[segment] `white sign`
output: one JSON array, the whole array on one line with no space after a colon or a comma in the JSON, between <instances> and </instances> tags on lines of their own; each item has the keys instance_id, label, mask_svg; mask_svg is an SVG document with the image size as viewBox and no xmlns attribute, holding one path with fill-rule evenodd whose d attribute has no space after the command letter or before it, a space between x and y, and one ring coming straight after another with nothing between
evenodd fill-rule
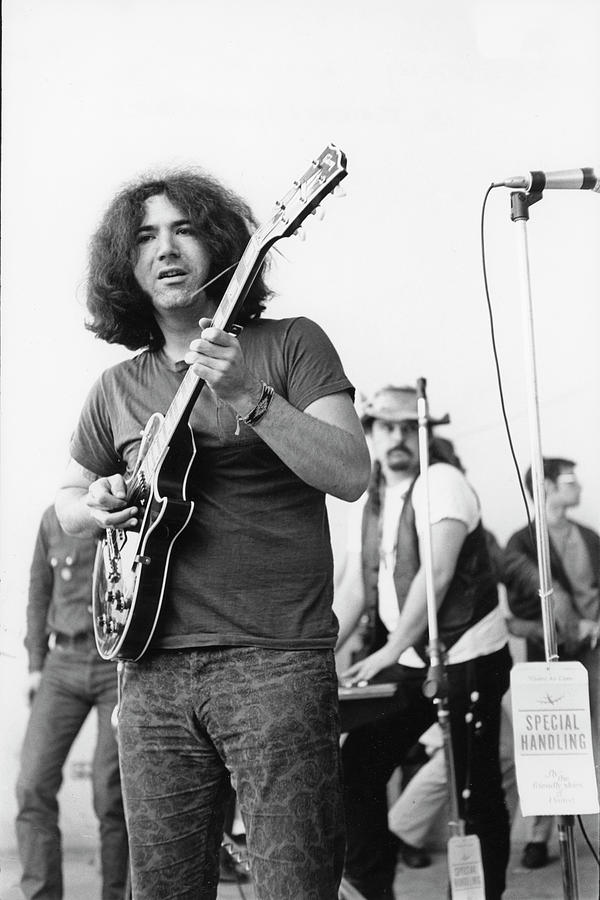
<instances>
[{"instance_id":1,"label":"white sign","mask_svg":"<svg viewBox=\"0 0 600 900\"><path fill-rule=\"evenodd\" d=\"M518 791L523 816L591 814L599 812L598 795L593 757L587 672L580 662L520 663L514 666L511 673L511 694L513 717L514 744Z\"/></svg>"},{"instance_id":2,"label":"white sign","mask_svg":"<svg viewBox=\"0 0 600 900\"><path fill-rule=\"evenodd\" d=\"M480 842L477 835L470 834L465 836L457 835L451 837L448 842L448 863L452 900L485 900L484 880Z\"/></svg>"}]
</instances>

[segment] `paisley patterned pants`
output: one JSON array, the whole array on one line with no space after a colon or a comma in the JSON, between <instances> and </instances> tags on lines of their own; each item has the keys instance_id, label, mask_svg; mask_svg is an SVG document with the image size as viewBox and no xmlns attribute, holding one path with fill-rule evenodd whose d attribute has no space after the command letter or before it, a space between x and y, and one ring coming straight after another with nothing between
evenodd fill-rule
<instances>
[{"instance_id":1,"label":"paisley patterned pants","mask_svg":"<svg viewBox=\"0 0 600 900\"><path fill-rule=\"evenodd\" d=\"M119 729L123 788L129 832L134 900L213 900L217 897L218 857L230 780L236 790L244 822L256 897L263 900L336 900L342 873L344 840L340 775L337 685L333 655L329 650L282 651L262 648L235 647L153 652L125 667Z\"/></svg>"}]
</instances>

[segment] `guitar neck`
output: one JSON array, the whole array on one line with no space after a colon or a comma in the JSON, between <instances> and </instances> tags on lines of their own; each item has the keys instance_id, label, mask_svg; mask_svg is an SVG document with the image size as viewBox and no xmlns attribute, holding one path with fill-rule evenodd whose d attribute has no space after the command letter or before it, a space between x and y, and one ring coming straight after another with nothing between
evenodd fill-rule
<instances>
[{"instance_id":1,"label":"guitar neck","mask_svg":"<svg viewBox=\"0 0 600 900\"><path fill-rule=\"evenodd\" d=\"M194 406L205 384L204 380L197 376L190 367L180 385L165 415L160 428L154 438L129 488L130 496L135 494L141 486L150 484L159 465L178 427L187 422ZM251 286L274 239L266 242L260 240L260 228L252 237L237 266L225 293L212 319L212 325L224 331L229 330L235 321Z\"/></svg>"},{"instance_id":2,"label":"guitar neck","mask_svg":"<svg viewBox=\"0 0 600 900\"><path fill-rule=\"evenodd\" d=\"M252 284L271 246L280 238L290 236L307 217L347 174L345 154L333 144L328 144L317 158L277 204L277 209L273 217L254 231L244 251L212 320L214 326L225 331L230 330L236 319ZM204 381L189 368L156 433L149 439L150 443L128 487L129 500L150 485L178 427L187 422L200 393L204 386Z\"/></svg>"}]
</instances>

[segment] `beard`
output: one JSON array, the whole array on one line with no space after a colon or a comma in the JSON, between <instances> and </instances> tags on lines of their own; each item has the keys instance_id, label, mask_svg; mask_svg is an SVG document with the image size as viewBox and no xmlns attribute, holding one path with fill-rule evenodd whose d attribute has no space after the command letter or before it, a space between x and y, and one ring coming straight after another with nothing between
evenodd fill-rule
<instances>
[{"instance_id":1,"label":"beard","mask_svg":"<svg viewBox=\"0 0 600 900\"><path fill-rule=\"evenodd\" d=\"M156 286L151 299L156 311L174 309L186 309L201 306L206 297L202 289L205 279L198 274L187 278L184 284L170 285L166 282L163 286L159 281Z\"/></svg>"},{"instance_id":2,"label":"beard","mask_svg":"<svg viewBox=\"0 0 600 900\"><path fill-rule=\"evenodd\" d=\"M386 462L390 471L400 471L411 470L415 467L416 461L412 453L409 449L402 445L398 445L387 452L386 457Z\"/></svg>"},{"instance_id":3,"label":"beard","mask_svg":"<svg viewBox=\"0 0 600 900\"><path fill-rule=\"evenodd\" d=\"M195 299L195 294L200 285L196 283L197 279L192 282L188 279L184 284L179 285L159 284L156 289L155 294L156 299L162 304L179 306L188 304Z\"/></svg>"}]
</instances>

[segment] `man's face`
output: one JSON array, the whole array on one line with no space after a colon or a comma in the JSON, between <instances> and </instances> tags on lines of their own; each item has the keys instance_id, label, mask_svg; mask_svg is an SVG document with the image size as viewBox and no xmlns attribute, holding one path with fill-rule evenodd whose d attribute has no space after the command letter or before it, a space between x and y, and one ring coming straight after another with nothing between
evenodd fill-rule
<instances>
[{"instance_id":1,"label":"man's face","mask_svg":"<svg viewBox=\"0 0 600 900\"><path fill-rule=\"evenodd\" d=\"M573 467L565 467L557 477L555 482L547 481L547 494L549 498L551 497L553 502L565 507L571 507L579 505L581 494L581 486L578 480Z\"/></svg>"},{"instance_id":2,"label":"man's face","mask_svg":"<svg viewBox=\"0 0 600 900\"><path fill-rule=\"evenodd\" d=\"M139 285L151 298L155 311L160 315L173 310L199 307L204 295L193 296L206 281L210 268L210 258L202 242L183 213L172 204L164 194L149 197L145 202L145 215L136 235L136 246L133 256L134 276Z\"/></svg>"},{"instance_id":3,"label":"man's face","mask_svg":"<svg viewBox=\"0 0 600 900\"><path fill-rule=\"evenodd\" d=\"M399 422L388 422L383 420L375 419L372 424L371 433L371 441L375 457L381 464L384 471L397 472L403 472L408 475L415 474L419 469L418 424L415 420L406 420Z\"/></svg>"}]
</instances>

